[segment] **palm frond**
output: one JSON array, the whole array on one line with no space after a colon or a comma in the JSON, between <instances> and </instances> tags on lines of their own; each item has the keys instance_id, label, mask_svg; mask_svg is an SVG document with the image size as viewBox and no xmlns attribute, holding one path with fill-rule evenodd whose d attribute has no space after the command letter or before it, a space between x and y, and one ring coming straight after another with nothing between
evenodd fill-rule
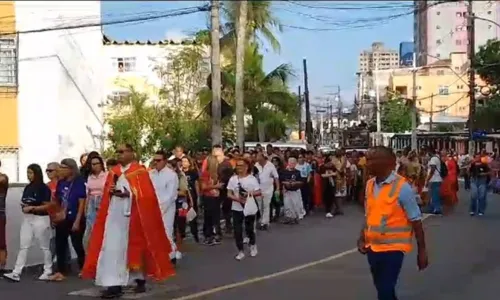
<instances>
[{"instance_id":1,"label":"palm frond","mask_svg":"<svg viewBox=\"0 0 500 300\"><path fill-rule=\"evenodd\" d=\"M295 74L291 65L289 64L282 64L277 67L268 73L263 80L265 82L271 82L275 80L280 80L283 84L287 84L289 81L290 77L294 77L296 75Z\"/></svg>"}]
</instances>

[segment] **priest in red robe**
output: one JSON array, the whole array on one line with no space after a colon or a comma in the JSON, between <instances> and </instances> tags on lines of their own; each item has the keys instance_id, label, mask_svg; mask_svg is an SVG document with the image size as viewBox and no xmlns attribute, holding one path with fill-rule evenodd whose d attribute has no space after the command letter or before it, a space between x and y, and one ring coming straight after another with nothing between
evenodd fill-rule
<instances>
[{"instance_id":1,"label":"priest in red robe","mask_svg":"<svg viewBox=\"0 0 500 300\"><path fill-rule=\"evenodd\" d=\"M116 298L122 296L122 287L135 283L135 293L145 292L146 276L156 280L163 280L175 274L174 268L169 257L172 247L165 233L162 217L155 191L146 168L134 160L135 155L133 147L129 144L118 147L119 164L110 170L104 189L103 196L90 239L85 264L82 273L83 278L94 279L97 286L106 287L101 296L107 299Z\"/></svg>"}]
</instances>

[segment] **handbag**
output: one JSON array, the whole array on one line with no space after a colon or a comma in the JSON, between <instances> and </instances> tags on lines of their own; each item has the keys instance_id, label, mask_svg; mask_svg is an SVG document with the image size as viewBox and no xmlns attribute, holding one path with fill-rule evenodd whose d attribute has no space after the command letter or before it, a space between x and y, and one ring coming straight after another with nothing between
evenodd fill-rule
<instances>
[{"instance_id":1,"label":"handbag","mask_svg":"<svg viewBox=\"0 0 500 300\"><path fill-rule=\"evenodd\" d=\"M249 195L248 195L245 203L243 212L244 216L250 216L255 215L257 214L259 210L256 202L253 196Z\"/></svg>"},{"instance_id":2,"label":"handbag","mask_svg":"<svg viewBox=\"0 0 500 300\"><path fill-rule=\"evenodd\" d=\"M52 224L58 224L62 222L66 219L67 209L67 204L69 196L72 190L73 182L72 182L68 189L68 191L63 197L62 201L58 201L58 199L54 199L49 207L48 212L50 220Z\"/></svg>"}]
</instances>

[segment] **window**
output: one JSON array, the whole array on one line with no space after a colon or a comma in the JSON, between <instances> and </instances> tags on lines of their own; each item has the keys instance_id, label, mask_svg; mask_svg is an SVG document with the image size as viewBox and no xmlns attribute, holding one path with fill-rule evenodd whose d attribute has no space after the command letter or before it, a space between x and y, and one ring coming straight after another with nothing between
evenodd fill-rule
<instances>
[{"instance_id":1,"label":"window","mask_svg":"<svg viewBox=\"0 0 500 300\"><path fill-rule=\"evenodd\" d=\"M458 46L462 45L462 41L460 40L456 40L455 42L457 46Z\"/></svg>"},{"instance_id":2,"label":"window","mask_svg":"<svg viewBox=\"0 0 500 300\"><path fill-rule=\"evenodd\" d=\"M108 97L108 99L114 102L120 102L126 99L130 94L130 92L128 91L113 91Z\"/></svg>"},{"instance_id":3,"label":"window","mask_svg":"<svg viewBox=\"0 0 500 300\"><path fill-rule=\"evenodd\" d=\"M447 86L439 86L439 95L449 95L449 87Z\"/></svg>"},{"instance_id":4,"label":"window","mask_svg":"<svg viewBox=\"0 0 500 300\"><path fill-rule=\"evenodd\" d=\"M112 58L112 60L113 68L119 72L132 72L136 70L136 58L134 57L120 57L118 58Z\"/></svg>"},{"instance_id":5,"label":"window","mask_svg":"<svg viewBox=\"0 0 500 300\"><path fill-rule=\"evenodd\" d=\"M438 29L441 29L441 27L442 26L438 25L437 24L436 29L440 30Z\"/></svg>"},{"instance_id":6,"label":"window","mask_svg":"<svg viewBox=\"0 0 500 300\"><path fill-rule=\"evenodd\" d=\"M487 14L490 15L492 14L492 11L488 11Z\"/></svg>"},{"instance_id":7,"label":"window","mask_svg":"<svg viewBox=\"0 0 500 300\"><path fill-rule=\"evenodd\" d=\"M457 89L463 89L464 86L462 85L457 85Z\"/></svg>"},{"instance_id":8,"label":"window","mask_svg":"<svg viewBox=\"0 0 500 300\"><path fill-rule=\"evenodd\" d=\"M0 85L16 85L17 62L17 58L16 43L15 39L0 39Z\"/></svg>"},{"instance_id":9,"label":"window","mask_svg":"<svg viewBox=\"0 0 500 300\"><path fill-rule=\"evenodd\" d=\"M458 17L462 17L462 13L461 12L457 12L456 15Z\"/></svg>"},{"instance_id":10,"label":"window","mask_svg":"<svg viewBox=\"0 0 500 300\"><path fill-rule=\"evenodd\" d=\"M436 14L439 15L440 15L440 11L437 11Z\"/></svg>"},{"instance_id":11,"label":"window","mask_svg":"<svg viewBox=\"0 0 500 300\"><path fill-rule=\"evenodd\" d=\"M492 27L492 25L488 25L488 29L491 29Z\"/></svg>"},{"instance_id":12,"label":"window","mask_svg":"<svg viewBox=\"0 0 500 300\"><path fill-rule=\"evenodd\" d=\"M440 58L440 53L437 53L436 56L438 58Z\"/></svg>"},{"instance_id":13,"label":"window","mask_svg":"<svg viewBox=\"0 0 500 300\"><path fill-rule=\"evenodd\" d=\"M437 39L439 40L436 40L436 44L439 45L441 44L441 39Z\"/></svg>"},{"instance_id":14,"label":"window","mask_svg":"<svg viewBox=\"0 0 500 300\"><path fill-rule=\"evenodd\" d=\"M444 75L444 70L437 70L437 75L440 76Z\"/></svg>"}]
</instances>

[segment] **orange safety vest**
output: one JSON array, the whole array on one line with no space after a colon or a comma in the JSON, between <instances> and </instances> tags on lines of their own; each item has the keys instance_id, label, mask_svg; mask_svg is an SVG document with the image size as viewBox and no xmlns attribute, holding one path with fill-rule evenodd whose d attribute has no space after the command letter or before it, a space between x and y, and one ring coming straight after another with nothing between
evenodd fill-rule
<instances>
[{"instance_id":1,"label":"orange safety vest","mask_svg":"<svg viewBox=\"0 0 500 300\"><path fill-rule=\"evenodd\" d=\"M367 183L366 188L366 225L364 230L366 246L375 252L397 251L410 252L412 248L412 240L413 232L411 224L406 215L405 212L398 202L398 198L401 188L406 181L402 176L396 175L395 179L392 183L382 185L376 198L374 192L375 178L370 179Z\"/></svg>"}]
</instances>

